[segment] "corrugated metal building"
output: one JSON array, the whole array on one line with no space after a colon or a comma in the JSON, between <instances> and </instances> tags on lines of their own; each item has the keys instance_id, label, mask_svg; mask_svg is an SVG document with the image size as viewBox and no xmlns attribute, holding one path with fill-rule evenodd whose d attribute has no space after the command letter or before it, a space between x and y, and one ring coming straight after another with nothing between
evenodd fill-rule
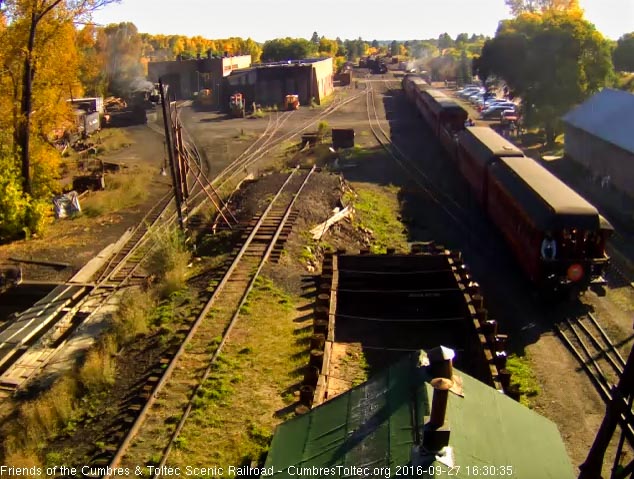
<instances>
[{"instance_id":1,"label":"corrugated metal building","mask_svg":"<svg viewBox=\"0 0 634 479\"><path fill-rule=\"evenodd\" d=\"M590 170L594 176L609 177L611 182L616 188L629 195L634 197L634 93L606 88L563 116L565 138L565 154Z\"/></svg>"},{"instance_id":2,"label":"corrugated metal building","mask_svg":"<svg viewBox=\"0 0 634 479\"><path fill-rule=\"evenodd\" d=\"M321 58L271 63L255 66L246 70L234 72L223 81L222 95L224 99L224 105L228 105L230 96L236 93L242 93L249 107L253 102L263 106L283 105L285 95L292 94L299 95L300 105L310 105L312 100L319 104L327 96L333 92L333 67L332 58Z\"/></svg>"},{"instance_id":3,"label":"corrugated metal building","mask_svg":"<svg viewBox=\"0 0 634 479\"><path fill-rule=\"evenodd\" d=\"M161 77L164 83L169 84L177 99L190 99L194 93L206 88L211 89L215 96L215 100L218 101L222 78L227 76L236 70L251 67L251 55L241 55L239 56L211 57L184 60L153 62L148 63L148 77L151 82L158 82Z\"/></svg>"},{"instance_id":4,"label":"corrugated metal building","mask_svg":"<svg viewBox=\"0 0 634 479\"><path fill-rule=\"evenodd\" d=\"M535 479L571 479L575 477L560 434L554 423L490 387L455 369L452 375L454 380L448 395L443 427L428 427L430 414L435 417L435 393L432 385L432 368L424 366L429 358L421 351L395 363L363 384L315 408L307 414L299 416L282 424L277 428L265 464L265 474L278 478L303 477L388 477L421 478L444 477L471 478L477 476ZM449 428L447 448L446 433Z\"/></svg>"}]
</instances>

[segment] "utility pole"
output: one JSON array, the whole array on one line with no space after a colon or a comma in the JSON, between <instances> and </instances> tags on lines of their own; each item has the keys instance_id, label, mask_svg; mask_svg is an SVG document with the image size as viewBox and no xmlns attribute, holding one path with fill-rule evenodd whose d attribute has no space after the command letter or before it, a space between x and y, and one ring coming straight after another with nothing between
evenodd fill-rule
<instances>
[{"instance_id":1,"label":"utility pole","mask_svg":"<svg viewBox=\"0 0 634 479\"><path fill-rule=\"evenodd\" d=\"M606 413L585 462L579 467L580 471L578 479L600 479L605 453L619 423L622 429L622 435L632 424L631 398L634 392L634 347L629 355L618 385L613 387L611 391L611 400L607 403ZM620 473L612 472L612 478L624 478L634 471L634 460ZM614 466L618 464L619 457L623 442L622 437Z\"/></svg>"},{"instance_id":2,"label":"utility pole","mask_svg":"<svg viewBox=\"0 0 634 479\"><path fill-rule=\"evenodd\" d=\"M161 99L164 124L165 136L173 188L180 230L185 234L185 227L182 208L182 197L179 180L177 174L174 155L174 148L172 138L172 133L170 113L171 115L167 101L167 95L161 78L159 81L159 87Z\"/></svg>"}]
</instances>

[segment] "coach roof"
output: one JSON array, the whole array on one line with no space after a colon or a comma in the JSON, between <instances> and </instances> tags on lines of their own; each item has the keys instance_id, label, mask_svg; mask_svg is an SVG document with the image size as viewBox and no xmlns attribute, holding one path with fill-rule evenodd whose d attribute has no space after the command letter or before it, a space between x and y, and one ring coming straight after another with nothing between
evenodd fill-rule
<instances>
[{"instance_id":1,"label":"coach roof","mask_svg":"<svg viewBox=\"0 0 634 479\"><path fill-rule=\"evenodd\" d=\"M501 157L524 157L523 152L514 145L489 127L468 127L458 134L459 142L479 164L483 167L494 159Z\"/></svg>"},{"instance_id":2,"label":"coach roof","mask_svg":"<svg viewBox=\"0 0 634 479\"><path fill-rule=\"evenodd\" d=\"M587 230L597 230L601 225L601 220L597 209L567 185L534 160L529 158L506 157L501 159L500 163L491 169L491 174L497 178L522 206L526 212L533 220L536 226L543 230L569 228L577 228Z\"/></svg>"}]
</instances>

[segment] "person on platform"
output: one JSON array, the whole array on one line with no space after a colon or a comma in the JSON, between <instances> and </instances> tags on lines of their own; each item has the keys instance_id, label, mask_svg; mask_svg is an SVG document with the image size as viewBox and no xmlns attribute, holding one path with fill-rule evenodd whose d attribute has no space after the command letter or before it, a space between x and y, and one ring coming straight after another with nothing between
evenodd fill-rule
<instances>
[{"instance_id":1,"label":"person on platform","mask_svg":"<svg viewBox=\"0 0 634 479\"><path fill-rule=\"evenodd\" d=\"M541 249L541 253L542 259L549 260L554 260L556 257L556 248L557 250L556 242L551 233L547 232L542 242Z\"/></svg>"}]
</instances>

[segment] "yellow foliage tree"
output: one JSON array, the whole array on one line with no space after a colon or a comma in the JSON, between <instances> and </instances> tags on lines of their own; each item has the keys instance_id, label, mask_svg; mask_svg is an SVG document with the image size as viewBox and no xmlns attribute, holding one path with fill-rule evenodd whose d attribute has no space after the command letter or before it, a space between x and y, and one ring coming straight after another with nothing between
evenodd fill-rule
<instances>
[{"instance_id":1,"label":"yellow foliage tree","mask_svg":"<svg viewBox=\"0 0 634 479\"><path fill-rule=\"evenodd\" d=\"M7 31L12 31L12 38L18 46L19 55L17 58L22 62L21 81L19 89L20 105L18 123L14 133L14 140L20 151L22 184L24 195L30 195L32 189L30 148L31 132L31 117L33 112L34 86L42 61L48 54L47 49L57 41L57 33L63 30L63 26L86 17L91 11L116 0L4 0L4 12L9 21Z\"/></svg>"}]
</instances>

